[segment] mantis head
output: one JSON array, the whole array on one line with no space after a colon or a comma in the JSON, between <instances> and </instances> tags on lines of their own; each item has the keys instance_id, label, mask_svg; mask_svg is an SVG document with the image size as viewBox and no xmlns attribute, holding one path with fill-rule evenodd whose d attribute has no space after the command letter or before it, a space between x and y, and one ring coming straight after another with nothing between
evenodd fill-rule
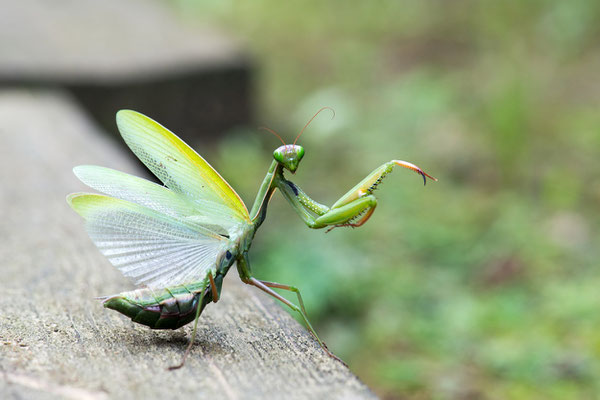
<instances>
[{"instance_id":1,"label":"mantis head","mask_svg":"<svg viewBox=\"0 0 600 400\"><path fill-rule=\"evenodd\" d=\"M274 151L273 156L276 161L292 173L295 173L301 160L303 157L305 152L303 147L299 145L291 144L289 145L284 145L279 147Z\"/></svg>"},{"instance_id":2,"label":"mantis head","mask_svg":"<svg viewBox=\"0 0 600 400\"><path fill-rule=\"evenodd\" d=\"M263 127L259 128L269 131L281 140L283 146L278 147L273 154L274 159L281 165L292 173L296 171L300 162L303 157L305 152L303 147L295 144L306 128L319 113L326 109L330 109L335 117L335 113L333 109L329 107L323 107L315 113L313 117L309 120L296 137L293 143L288 145L284 141L276 132L269 128Z\"/></svg>"}]
</instances>

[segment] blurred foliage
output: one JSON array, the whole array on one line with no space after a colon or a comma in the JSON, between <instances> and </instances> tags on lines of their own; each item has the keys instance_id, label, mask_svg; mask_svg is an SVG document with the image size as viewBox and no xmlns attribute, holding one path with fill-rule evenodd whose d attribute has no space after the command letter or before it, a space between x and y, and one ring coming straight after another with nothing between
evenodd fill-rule
<instances>
[{"instance_id":1,"label":"blurred foliage","mask_svg":"<svg viewBox=\"0 0 600 400\"><path fill-rule=\"evenodd\" d=\"M300 139L308 152L294 180L318 201L330 204L378 165L395 157L414 162L441 180L423 188L418 177L400 169L386 179L378 192L379 208L369 223L357 230L311 231L302 224L279 195L274 196L267 219L253 246L252 260L257 277L300 286L310 315L330 348L348 362L351 368L383 398L490 399L579 399L600 397L600 274L597 267L599 254L600 138L600 2L591 0L473 1L314 1L294 2L223 0L214 1L170 0L189 21L211 22L235 34L257 61L258 125L266 124L290 141L315 111L326 104L336 109L334 120L323 112ZM279 141L255 130L241 129L226 138L218 155L208 155L248 202L252 201Z\"/></svg>"}]
</instances>

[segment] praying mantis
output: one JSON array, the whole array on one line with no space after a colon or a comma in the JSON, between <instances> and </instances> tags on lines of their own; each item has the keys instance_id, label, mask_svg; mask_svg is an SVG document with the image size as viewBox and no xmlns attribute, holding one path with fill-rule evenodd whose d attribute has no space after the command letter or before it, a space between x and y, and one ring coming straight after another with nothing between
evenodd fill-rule
<instances>
[{"instance_id":1,"label":"praying mantis","mask_svg":"<svg viewBox=\"0 0 600 400\"><path fill-rule=\"evenodd\" d=\"M311 118L291 144L287 144L272 130L265 128L279 137L283 144L274 151L273 160L259 189L250 213L236 192L201 156L174 134L147 116L131 110L120 110L116 117L117 125L124 140L131 150L165 186L138 177L104 167L87 165L75 167L73 172L86 185L104 194L74 193L66 197L69 205L84 218L87 232L94 243L115 267L141 288L102 298L104 307L120 312L136 322L154 329L176 329L194 321L191 338L180 363L168 369L183 367L195 340L199 317L205 306L220 299L223 280L230 268L235 264L241 281L257 288L277 299L299 314L314 338L328 355L340 361L319 337L310 322L299 289L293 286L260 280L253 277L248 254L256 232L266 218L268 204L275 191L279 191L307 226L313 229L362 226L371 217L378 203L373 192L396 165L407 168L421 175L425 184L427 178L436 180L414 164L399 160L389 161L374 170L330 207L316 202L299 187L284 176L286 172L295 173L305 153L304 148L296 143L304 130L324 107ZM296 293L298 304L289 301L272 289L281 289Z\"/></svg>"}]
</instances>

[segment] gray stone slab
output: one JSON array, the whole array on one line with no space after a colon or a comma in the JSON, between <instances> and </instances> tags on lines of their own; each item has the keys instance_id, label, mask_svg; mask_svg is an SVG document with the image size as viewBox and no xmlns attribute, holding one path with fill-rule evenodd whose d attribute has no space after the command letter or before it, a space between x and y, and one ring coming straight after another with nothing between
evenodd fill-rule
<instances>
[{"instance_id":1,"label":"gray stone slab","mask_svg":"<svg viewBox=\"0 0 600 400\"><path fill-rule=\"evenodd\" d=\"M100 133L75 103L63 95L18 92L0 92L0 239L0 398L72 399L141 398L148 399L217 398L236 399L363 399L375 397L345 366L326 356L304 328L271 299L257 290L240 283L235 270L227 277L220 302L208 306L201 317L198 337L185 367L171 372L165 369L180 360L191 332L191 325L175 331L154 331L134 323L114 311L105 309L94 297L130 289L131 285L100 254L85 233L82 221L65 203L65 194L86 189L71 173L72 166L82 164L100 164L140 175L139 168L132 158Z\"/></svg>"},{"instance_id":2,"label":"gray stone slab","mask_svg":"<svg viewBox=\"0 0 600 400\"><path fill-rule=\"evenodd\" d=\"M251 118L250 94L251 62L235 42L222 33L210 28L186 24L167 7L165 2L146 0L0 0L0 87L60 87L72 93L108 132L114 131L114 114L120 108L132 108L153 116L185 138L203 137L204 142L213 139L227 129L247 123Z\"/></svg>"}]
</instances>

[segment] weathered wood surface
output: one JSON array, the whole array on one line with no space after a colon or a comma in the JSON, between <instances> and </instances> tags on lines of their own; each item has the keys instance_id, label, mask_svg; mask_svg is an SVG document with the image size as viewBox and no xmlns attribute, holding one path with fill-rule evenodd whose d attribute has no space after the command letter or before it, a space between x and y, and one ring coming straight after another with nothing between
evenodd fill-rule
<instances>
[{"instance_id":1,"label":"weathered wood surface","mask_svg":"<svg viewBox=\"0 0 600 400\"><path fill-rule=\"evenodd\" d=\"M69 91L106 130L113 132L115 109L132 108L153 116L187 139L202 136L204 142L212 140L224 131L238 125L247 124L251 118L251 63L249 58L231 38L213 28L185 23L163 1L151 0L18 0L0 0L0 87L57 87Z\"/></svg>"},{"instance_id":2,"label":"weathered wood surface","mask_svg":"<svg viewBox=\"0 0 600 400\"><path fill-rule=\"evenodd\" d=\"M257 290L239 283L234 269L227 278L221 301L207 307L201 318L198 338L185 367L173 372L166 371L167 367L179 361L191 332L191 325L175 331L154 331L133 323L116 312L104 309L94 296L116 293L130 288L130 284L102 257L84 232L82 221L65 203L65 194L84 188L71 173L71 167L80 164L98 164L136 173L138 166L111 141L97 134L97 129L67 97L46 93L0 92L0 238L0 398L75 399L136 398L289 399L362 399L375 397L346 367L326 356L305 329L275 303Z\"/></svg>"}]
</instances>

